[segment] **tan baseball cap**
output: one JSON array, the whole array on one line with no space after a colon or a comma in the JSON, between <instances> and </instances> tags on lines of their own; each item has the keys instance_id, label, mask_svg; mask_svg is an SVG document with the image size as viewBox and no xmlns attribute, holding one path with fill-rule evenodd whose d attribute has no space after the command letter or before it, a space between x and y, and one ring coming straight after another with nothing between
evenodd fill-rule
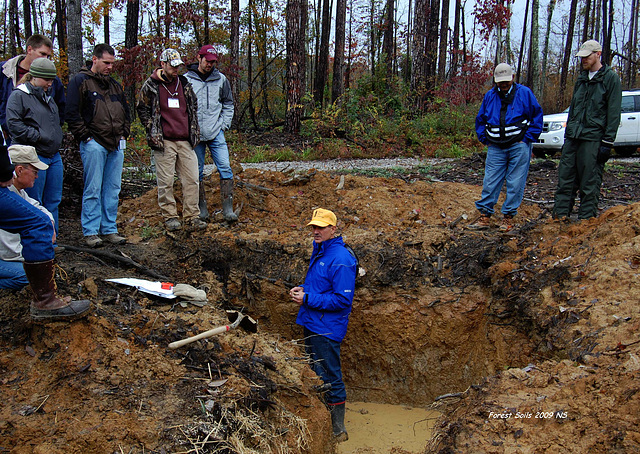
<instances>
[{"instance_id":1,"label":"tan baseball cap","mask_svg":"<svg viewBox=\"0 0 640 454\"><path fill-rule=\"evenodd\" d=\"M586 57L590 55L594 52L602 51L602 47L598 41L594 40L588 40L581 45L579 50L575 56L578 57Z\"/></svg>"},{"instance_id":2,"label":"tan baseball cap","mask_svg":"<svg viewBox=\"0 0 640 454\"><path fill-rule=\"evenodd\" d=\"M337 217L332 211L320 208L313 211L312 220L306 225L309 226L314 225L319 227L336 226L337 224Z\"/></svg>"},{"instance_id":3,"label":"tan baseball cap","mask_svg":"<svg viewBox=\"0 0 640 454\"><path fill-rule=\"evenodd\" d=\"M46 170L49 166L41 161L38 156L36 150L33 146L14 144L9 147L8 150L11 161L16 165L22 165L29 164L39 170Z\"/></svg>"},{"instance_id":4,"label":"tan baseball cap","mask_svg":"<svg viewBox=\"0 0 640 454\"><path fill-rule=\"evenodd\" d=\"M512 67L508 64L504 63L499 63L496 67L494 71L494 80L496 83L509 81L513 80L513 71Z\"/></svg>"}]
</instances>

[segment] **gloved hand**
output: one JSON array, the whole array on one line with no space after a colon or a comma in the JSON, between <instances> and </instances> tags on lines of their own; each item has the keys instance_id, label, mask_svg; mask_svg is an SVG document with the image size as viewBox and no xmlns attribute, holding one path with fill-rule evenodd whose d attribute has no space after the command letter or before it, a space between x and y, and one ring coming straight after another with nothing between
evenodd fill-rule
<instances>
[{"instance_id":1,"label":"gloved hand","mask_svg":"<svg viewBox=\"0 0 640 454\"><path fill-rule=\"evenodd\" d=\"M597 163L599 164L603 164L607 162L610 158L611 156L611 150L612 150L611 146L607 145L601 144L598 150L597 159Z\"/></svg>"},{"instance_id":2,"label":"gloved hand","mask_svg":"<svg viewBox=\"0 0 640 454\"><path fill-rule=\"evenodd\" d=\"M173 289L173 294L185 300L193 302L207 302L206 291L199 289L187 284L176 284Z\"/></svg>"}]
</instances>

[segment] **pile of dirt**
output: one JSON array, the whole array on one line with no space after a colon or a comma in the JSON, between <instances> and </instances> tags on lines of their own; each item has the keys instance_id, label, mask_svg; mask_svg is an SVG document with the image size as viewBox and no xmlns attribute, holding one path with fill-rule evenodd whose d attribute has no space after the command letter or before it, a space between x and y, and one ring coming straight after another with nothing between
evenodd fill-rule
<instances>
[{"instance_id":1,"label":"pile of dirt","mask_svg":"<svg viewBox=\"0 0 640 454\"><path fill-rule=\"evenodd\" d=\"M118 220L129 243L93 251L81 249L79 220L71 215L62 220L60 242L73 246L58 257L60 292L95 301L91 317L72 323L33 324L28 317L29 291L0 293L0 451L20 453L332 452L329 415L313 387L318 384L299 346L302 332L295 323L296 305L288 300L288 288L304 280L312 241L306 224L314 207L334 209L342 234L358 255L361 269L348 333L343 346L343 366L350 399L421 406L436 400L444 415L430 447L431 451L502 452L506 449L534 452L575 445L597 453L637 450L638 379L636 300L637 268L640 262L640 205L616 206L593 221L567 224L550 221L547 211L556 175L550 160L534 166L515 230L503 235L492 229L476 233L463 228L477 217L474 205L480 191L483 160L476 156L464 161L394 178L375 178L310 171L300 174L237 169L236 205L241 206L240 223L226 225L217 211L205 231L165 233L154 190L122 202ZM206 289L208 304L202 306L154 297L103 279L133 277L184 283ZM241 309L259 321L259 332L253 335L239 329L171 351L169 343L226 323L225 309ZM627 173L625 183L613 182L616 200L637 199ZM214 177L206 182L210 209L220 209L218 181ZM500 418L508 412L534 415L529 418Z\"/></svg>"}]
</instances>

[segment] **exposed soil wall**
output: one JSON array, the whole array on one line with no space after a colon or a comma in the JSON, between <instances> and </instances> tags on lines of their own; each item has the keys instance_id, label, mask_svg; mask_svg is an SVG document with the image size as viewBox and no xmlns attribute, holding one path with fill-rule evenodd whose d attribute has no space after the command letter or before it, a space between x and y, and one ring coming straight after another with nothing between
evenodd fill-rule
<instances>
[{"instance_id":1,"label":"exposed soil wall","mask_svg":"<svg viewBox=\"0 0 640 454\"><path fill-rule=\"evenodd\" d=\"M465 231L464 226L474 220L478 185L333 175L317 172L300 175L252 170L240 173L235 202L242 205L241 222L229 227L216 217L203 232L164 233L154 190L122 203L119 219L129 244L104 248L105 254L71 248L59 257L58 283L63 293L91 298L95 305L89 318L69 324L34 325L28 317L29 291L0 293L0 450L18 453L191 452L333 452L328 414L312 387L319 382L308 367L297 341L303 336L295 323L296 305L288 301L287 289L303 280L312 246L306 223L313 208L321 206L337 212L341 233L358 255L362 269L342 358L349 398L425 406L444 393L456 396L437 400L445 414L430 448L433 452L545 452L549 449L578 446L597 452L629 452L637 447L637 329L637 268L640 261L640 209L637 204L610 210L596 220L575 224L552 223L537 204L526 203L519 212L517 229L507 234ZM203 307L158 299L129 288L105 282L104 278L129 277L149 278L144 269L170 281L206 287L209 303ZM258 334L236 330L174 351L167 348L169 343L226 323L224 309L241 308L260 322ZM490 416L504 411L566 411L567 418L506 420ZM60 242L77 246L81 237L78 219L64 218ZM207 181L210 209L220 209L217 180ZM134 266L115 257L134 259Z\"/></svg>"}]
</instances>

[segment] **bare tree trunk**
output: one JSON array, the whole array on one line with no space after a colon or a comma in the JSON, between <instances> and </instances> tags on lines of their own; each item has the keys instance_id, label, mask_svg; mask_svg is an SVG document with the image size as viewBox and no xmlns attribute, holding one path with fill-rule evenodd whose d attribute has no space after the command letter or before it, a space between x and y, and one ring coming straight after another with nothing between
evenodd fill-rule
<instances>
[{"instance_id":1,"label":"bare tree trunk","mask_svg":"<svg viewBox=\"0 0 640 454\"><path fill-rule=\"evenodd\" d=\"M103 17L104 35L104 43L109 44L110 44L110 15L108 10L107 9L104 13Z\"/></svg>"},{"instance_id":2,"label":"bare tree trunk","mask_svg":"<svg viewBox=\"0 0 640 454\"><path fill-rule=\"evenodd\" d=\"M416 109L421 110L425 107L424 103L427 95L427 87L428 65L426 51L427 53L428 31L428 22L430 11L430 6L427 0L415 0L413 39L413 46L412 53L413 59L411 79L411 87L416 97Z\"/></svg>"},{"instance_id":3,"label":"bare tree trunk","mask_svg":"<svg viewBox=\"0 0 640 454\"><path fill-rule=\"evenodd\" d=\"M308 6L306 0L288 0L286 10L286 37L287 55L286 60L287 71L286 75L287 83L287 109L285 119L285 132L299 134L304 106L301 102L305 92L306 60L305 42L307 23L307 10Z\"/></svg>"},{"instance_id":4,"label":"bare tree trunk","mask_svg":"<svg viewBox=\"0 0 640 454\"><path fill-rule=\"evenodd\" d=\"M637 46L638 16L638 0L632 0L631 3L629 32L626 48L628 59L625 60L624 82L627 89L629 89L635 85L635 81Z\"/></svg>"},{"instance_id":5,"label":"bare tree trunk","mask_svg":"<svg viewBox=\"0 0 640 454\"><path fill-rule=\"evenodd\" d=\"M454 28L453 33L451 68L450 71L451 76L455 76L457 74L460 60L460 33L461 13L462 7L461 0L455 0Z\"/></svg>"},{"instance_id":6,"label":"bare tree trunk","mask_svg":"<svg viewBox=\"0 0 640 454\"><path fill-rule=\"evenodd\" d=\"M541 95L540 85L539 60L539 0L532 0L531 32L527 76L527 85L533 92L536 98L540 99Z\"/></svg>"},{"instance_id":7,"label":"bare tree trunk","mask_svg":"<svg viewBox=\"0 0 640 454\"><path fill-rule=\"evenodd\" d=\"M369 41L370 39L369 48L370 62L371 70L371 74L374 75L377 61L377 48L378 38L376 18L376 0L369 0Z\"/></svg>"},{"instance_id":8,"label":"bare tree trunk","mask_svg":"<svg viewBox=\"0 0 640 454\"><path fill-rule=\"evenodd\" d=\"M329 43L331 24L331 10L329 0L323 0L320 48L318 54L318 59L316 67L314 90L314 102L321 107L324 105L324 91L328 75Z\"/></svg>"},{"instance_id":9,"label":"bare tree trunk","mask_svg":"<svg viewBox=\"0 0 640 454\"><path fill-rule=\"evenodd\" d=\"M33 17L33 33L37 33L39 34L44 27L42 26L43 18L44 15L40 15L36 14ZM33 0L24 0L29 2L31 6L31 11L33 12L37 12L38 10L35 5L35 1ZM38 23L38 17L40 17L40 23Z\"/></svg>"},{"instance_id":10,"label":"bare tree trunk","mask_svg":"<svg viewBox=\"0 0 640 454\"><path fill-rule=\"evenodd\" d=\"M230 52L231 66L233 69L234 73L239 70L240 31L240 15L239 0L231 0L230 38L231 43ZM229 78L234 101L234 117L232 122L234 130L238 128L238 104L240 88L239 83L240 77L238 75Z\"/></svg>"},{"instance_id":11,"label":"bare tree trunk","mask_svg":"<svg viewBox=\"0 0 640 454\"><path fill-rule=\"evenodd\" d=\"M393 74L393 48L394 28L395 30L394 22L395 0L386 0L385 18L383 24L383 40L382 53L385 60L386 72L387 76Z\"/></svg>"},{"instance_id":12,"label":"bare tree trunk","mask_svg":"<svg viewBox=\"0 0 640 454\"><path fill-rule=\"evenodd\" d=\"M171 17L170 12L170 0L165 0L164 9L165 18L164 16L165 27L165 31L164 36L166 39L170 39L170 22Z\"/></svg>"},{"instance_id":13,"label":"bare tree trunk","mask_svg":"<svg viewBox=\"0 0 640 454\"><path fill-rule=\"evenodd\" d=\"M56 23L58 35L58 47L60 51L61 58L61 62L63 66L67 64L67 37L66 33L67 27L66 4L65 0L55 0L56 14Z\"/></svg>"},{"instance_id":14,"label":"bare tree trunk","mask_svg":"<svg viewBox=\"0 0 640 454\"><path fill-rule=\"evenodd\" d=\"M347 63L345 71L345 89L349 90L350 86L351 65L352 61L352 50L353 36L352 32L353 14L353 0L349 0L350 4L349 10L350 18L349 23L348 21L349 27L348 52L347 59Z\"/></svg>"},{"instance_id":15,"label":"bare tree trunk","mask_svg":"<svg viewBox=\"0 0 640 454\"><path fill-rule=\"evenodd\" d=\"M547 18L545 35L543 49L542 67L541 70L542 74L547 74L549 47L550 36L552 20L556 4L556 0L550 0L547 9ZM546 77L542 77L540 81L540 92L541 96L538 100L542 103L544 99L544 92Z\"/></svg>"},{"instance_id":16,"label":"bare tree trunk","mask_svg":"<svg viewBox=\"0 0 640 454\"><path fill-rule=\"evenodd\" d=\"M9 49L10 55L14 56L17 55L18 39L19 32L18 13L18 7L17 0L10 0L9 7L9 28L8 26Z\"/></svg>"},{"instance_id":17,"label":"bare tree trunk","mask_svg":"<svg viewBox=\"0 0 640 454\"><path fill-rule=\"evenodd\" d=\"M588 40L590 35L589 33L589 29L591 9L591 0L585 0L584 13L583 17L584 21L583 31L582 36L582 42L584 42Z\"/></svg>"},{"instance_id":18,"label":"bare tree trunk","mask_svg":"<svg viewBox=\"0 0 640 454\"><path fill-rule=\"evenodd\" d=\"M607 2L606 0L603 0L603 40L602 47L603 45L602 60L603 63L611 64L611 44L613 28L614 16L614 7L613 0L609 0L608 11L606 6Z\"/></svg>"},{"instance_id":19,"label":"bare tree trunk","mask_svg":"<svg viewBox=\"0 0 640 454\"><path fill-rule=\"evenodd\" d=\"M567 36L563 60L560 79L559 94L557 101L557 106L558 111L563 110L566 103L565 98L565 94L568 76L569 66L570 60L572 56L573 37L575 25L577 5L577 0L571 0Z\"/></svg>"},{"instance_id":20,"label":"bare tree trunk","mask_svg":"<svg viewBox=\"0 0 640 454\"><path fill-rule=\"evenodd\" d=\"M249 0L248 7L248 33L247 44L248 48L247 53L247 78L249 93L249 97L248 101L250 118L254 128L257 129L257 124L255 114L254 100L253 83L253 51L254 31L253 27L255 6L254 8L254 0Z\"/></svg>"},{"instance_id":21,"label":"bare tree trunk","mask_svg":"<svg viewBox=\"0 0 640 454\"><path fill-rule=\"evenodd\" d=\"M206 44L209 44L210 42L209 9L210 11L209 4L209 0L203 0L203 9L204 23L203 44L200 44L199 47Z\"/></svg>"},{"instance_id":22,"label":"bare tree trunk","mask_svg":"<svg viewBox=\"0 0 640 454\"><path fill-rule=\"evenodd\" d=\"M162 29L160 20L161 16L161 7L160 9L161 0L154 0L157 2L155 3L156 9L156 32L157 36L161 36L162 34Z\"/></svg>"},{"instance_id":23,"label":"bare tree trunk","mask_svg":"<svg viewBox=\"0 0 640 454\"><path fill-rule=\"evenodd\" d=\"M130 50L138 45L138 34L139 30L138 25L140 5L140 0L128 0L126 6L125 39L125 49ZM132 83L125 83L124 88L124 92L128 103L131 108L130 113L132 120L135 119L136 111L133 107L135 104L135 95L137 88L134 82L135 78L124 78ZM126 73L133 73L134 69L134 56L126 52L124 64Z\"/></svg>"},{"instance_id":24,"label":"bare tree trunk","mask_svg":"<svg viewBox=\"0 0 640 454\"><path fill-rule=\"evenodd\" d=\"M442 12L440 20L440 31L439 35L440 41L438 63L438 75L439 83L443 83L446 76L446 57L448 44L449 22L449 16L450 0L442 0Z\"/></svg>"},{"instance_id":25,"label":"bare tree trunk","mask_svg":"<svg viewBox=\"0 0 640 454\"><path fill-rule=\"evenodd\" d=\"M522 32L520 50L518 60L518 65L516 73L516 81L521 83L522 78L521 77L521 71L523 63L524 55L524 49L527 33L527 25L529 14L529 7L531 0L526 0L525 10L524 21Z\"/></svg>"},{"instance_id":26,"label":"bare tree trunk","mask_svg":"<svg viewBox=\"0 0 640 454\"><path fill-rule=\"evenodd\" d=\"M32 18L30 4L29 0L23 0L23 15L24 29L25 27L24 34L25 38L29 37L33 34L32 23Z\"/></svg>"},{"instance_id":27,"label":"bare tree trunk","mask_svg":"<svg viewBox=\"0 0 640 454\"><path fill-rule=\"evenodd\" d=\"M335 103L344 93L344 76L345 68L344 57L346 14L346 0L337 0L336 9L335 43L333 73L332 90L332 103Z\"/></svg>"},{"instance_id":28,"label":"bare tree trunk","mask_svg":"<svg viewBox=\"0 0 640 454\"><path fill-rule=\"evenodd\" d=\"M67 24L68 46L68 61L69 75L77 74L84 64L83 56L82 35L82 15L81 0L68 0L68 19Z\"/></svg>"},{"instance_id":29,"label":"bare tree trunk","mask_svg":"<svg viewBox=\"0 0 640 454\"><path fill-rule=\"evenodd\" d=\"M427 47L426 49L427 53L428 69L427 86L429 90L433 89L435 86L437 71L438 43L438 35L440 7L440 0L431 0L427 43Z\"/></svg>"}]
</instances>

